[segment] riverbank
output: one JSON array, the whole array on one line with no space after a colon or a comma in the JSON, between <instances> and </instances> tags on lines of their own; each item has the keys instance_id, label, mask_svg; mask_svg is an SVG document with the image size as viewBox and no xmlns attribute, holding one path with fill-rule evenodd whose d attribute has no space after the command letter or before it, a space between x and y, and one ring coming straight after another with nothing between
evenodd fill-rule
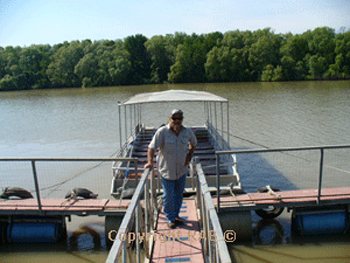
<instances>
[{"instance_id":1,"label":"riverbank","mask_svg":"<svg viewBox=\"0 0 350 263\"><path fill-rule=\"evenodd\" d=\"M180 33L170 34L163 36L155 36L149 39L142 35L129 36L123 40L112 41L108 40L93 42L89 40L66 42L54 45L33 45L29 47L12 47L0 48L0 60L2 67L0 71L0 90L25 90L70 87L88 87L174 83L205 83L273 81L323 80L349 79L350 75L348 57L350 38L350 31L339 33L335 33L334 29L326 27L306 31L302 34L276 34L269 28L253 31L229 31L225 33L215 32L201 35Z\"/></svg>"}]
</instances>

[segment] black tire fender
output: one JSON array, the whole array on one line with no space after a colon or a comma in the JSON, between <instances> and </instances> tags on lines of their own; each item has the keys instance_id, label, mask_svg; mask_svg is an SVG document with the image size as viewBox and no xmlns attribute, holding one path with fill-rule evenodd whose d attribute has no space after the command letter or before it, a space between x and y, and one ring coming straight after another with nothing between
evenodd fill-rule
<instances>
[{"instance_id":1,"label":"black tire fender","mask_svg":"<svg viewBox=\"0 0 350 263\"><path fill-rule=\"evenodd\" d=\"M284 208L283 207L279 207L269 206L270 207L265 209L261 209L255 210L255 212L256 214L264 219L273 219L279 216L284 210ZM262 187L258 189L259 194L260 193L266 193L269 191L268 187ZM273 191L276 192L280 191L281 190L276 187L270 186Z\"/></svg>"},{"instance_id":2,"label":"black tire fender","mask_svg":"<svg viewBox=\"0 0 350 263\"><path fill-rule=\"evenodd\" d=\"M85 199L96 199L98 195L99 194L94 194L93 192L88 189L84 188L74 188L70 190L65 196L66 199L79 197Z\"/></svg>"},{"instance_id":3,"label":"black tire fender","mask_svg":"<svg viewBox=\"0 0 350 263\"><path fill-rule=\"evenodd\" d=\"M34 198L32 194L27 190L23 188L19 187L6 187L1 195L1 198L8 199L13 196L17 197L21 199L25 199Z\"/></svg>"}]
</instances>

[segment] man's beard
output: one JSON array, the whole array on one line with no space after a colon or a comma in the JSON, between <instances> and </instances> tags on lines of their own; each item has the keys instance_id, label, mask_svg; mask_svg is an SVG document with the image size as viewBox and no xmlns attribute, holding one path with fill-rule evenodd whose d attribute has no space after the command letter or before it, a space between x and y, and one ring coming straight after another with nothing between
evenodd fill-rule
<instances>
[{"instance_id":1,"label":"man's beard","mask_svg":"<svg viewBox=\"0 0 350 263\"><path fill-rule=\"evenodd\" d=\"M180 131L181 127L181 124L177 125L173 125L173 130L177 132Z\"/></svg>"}]
</instances>

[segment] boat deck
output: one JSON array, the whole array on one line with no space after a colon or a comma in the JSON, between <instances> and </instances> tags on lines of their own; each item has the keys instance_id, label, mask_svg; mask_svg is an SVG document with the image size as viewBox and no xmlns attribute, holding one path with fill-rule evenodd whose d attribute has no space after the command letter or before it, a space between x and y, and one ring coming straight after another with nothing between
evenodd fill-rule
<instances>
[{"instance_id":1,"label":"boat deck","mask_svg":"<svg viewBox=\"0 0 350 263\"><path fill-rule=\"evenodd\" d=\"M216 160L215 149L212 143L208 130L204 127L191 127L197 139L197 146L193 156L197 156L202 165L203 170L208 178L213 176L212 180L208 179L208 183L215 181L214 177L216 176ZM156 130L154 127L149 127L142 130L135 140L131 140L131 150L130 157L139 159L137 167L138 171L138 178L141 178L142 173L144 166L148 161L147 155L148 147ZM126 177L130 179L127 183L127 187L136 188L138 182L135 180L134 163L128 163L126 162L115 168L118 175L115 180L112 195L117 197L117 189L123 185ZM224 176L229 174L229 173L226 167L220 167L220 174ZM232 180L232 176L227 178L222 179L223 184L229 184ZM154 157L155 176L157 177L157 166L156 157ZM187 179L186 188L190 188L190 183Z\"/></svg>"},{"instance_id":2,"label":"boat deck","mask_svg":"<svg viewBox=\"0 0 350 263\"><path fill-rule=\"evenodd\" d=\"M196 136L197 140L197 146L194 155L198 157L201 163L202 163L203 169L206 175L216 175L216 167L210 167L206 168L206 166L211 166L216 164L216 159L214 146L211 144L209 132L203 127L199 127L197 128L191 128ZM133 143L134 146L133 151L131 156L137 158L138 158L138 166L141 170L147 162L147 154L148 146L153 136L157 129L149 128L144 130L137 138ZM223 168L219 171L223 174L227 174L227 170ZM155 164L156 166L156 159L154 159Z\"/></svg>"},{"instance_id":3,"label":"boat deck","mask_svg":"<svg viewBox=\"0 0 350 263\"><path fill-rule=\"evenodd\" d=\"M180 211L180 217L184 219L185 223L176 227L175 229L169 229L165 215L163 212L160 213L157 226L157 233L156 241L154 245L153 254L151 262L157 263L178 262L194 262L199 263L204 262L202 248L200 227L196 211L195 200L193 199L184 199L182 207Z\"/></svg>"}]
</instances>

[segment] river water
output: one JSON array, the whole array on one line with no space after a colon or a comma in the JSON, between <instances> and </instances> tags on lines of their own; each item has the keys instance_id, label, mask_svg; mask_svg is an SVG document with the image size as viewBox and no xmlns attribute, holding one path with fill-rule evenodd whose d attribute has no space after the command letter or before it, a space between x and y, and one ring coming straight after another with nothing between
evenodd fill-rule
<instances>
[{"instance_id":1,"label":"river water","mask_svg":"<svg viewBox=\"0 0 350 263\"><path fill-rule=\"evenodd\" d=\"M260 148L289 147L350 144L350 81L329 81L317 82L304 82L256 83L189 84L181 85L154 85L96 88L6 92L0 92L0 157L90 157L103 158L113 156L119 148L118 102L140 92L149 92L171 89L202 90L211 92L229 99L231 144L232 148ZM258 237L253 245L238 244L230 249L234 259L239 262L350 262L350 243L347 237L330 241L317 239L296 241L292 239L289 226L290 213L284 212L279 220L278 226L284 231L283 237L272 247L269 233L271 226L265 226L264 238ZM62 246L0 245L0 262L104 262L107 252L104 240L103 219L94 217L84 218L74 218L68 225L68 238L84 226L89 226L101 235L101 241L97 246L86 236L82 246L73 246L68 242ZM301 154L279 158L276 162L266 156L278 176L258 181L250 175L247 157L239 157L239 170L244 188L249 191L255 191L257 187L283 179L278 185L282 189L317 187L317 177L308 177L308 173L299 176L291 172L296 167L300 167L300 163L318 156L305 156ZM327 162L330 176L324 181L331 186L350 186L348 159L339 161L336 157L328 157ZM3 172L0 176L0 187L8 186L15 178L10 178ZM284 170L286 159L294 159L293 168ZM55 180L59 182L66 179L50 175L45 181ZM168 111L148 118L167 118ZM259 224L259 219L254 217L255 226ZM105 185L109 183L109 178L103 180ZM54 192L47 195L56 197ZM107 191L100 196L108 196ZM335 166L338 161L340 166Z\"/></svg>"}]
</instances>

